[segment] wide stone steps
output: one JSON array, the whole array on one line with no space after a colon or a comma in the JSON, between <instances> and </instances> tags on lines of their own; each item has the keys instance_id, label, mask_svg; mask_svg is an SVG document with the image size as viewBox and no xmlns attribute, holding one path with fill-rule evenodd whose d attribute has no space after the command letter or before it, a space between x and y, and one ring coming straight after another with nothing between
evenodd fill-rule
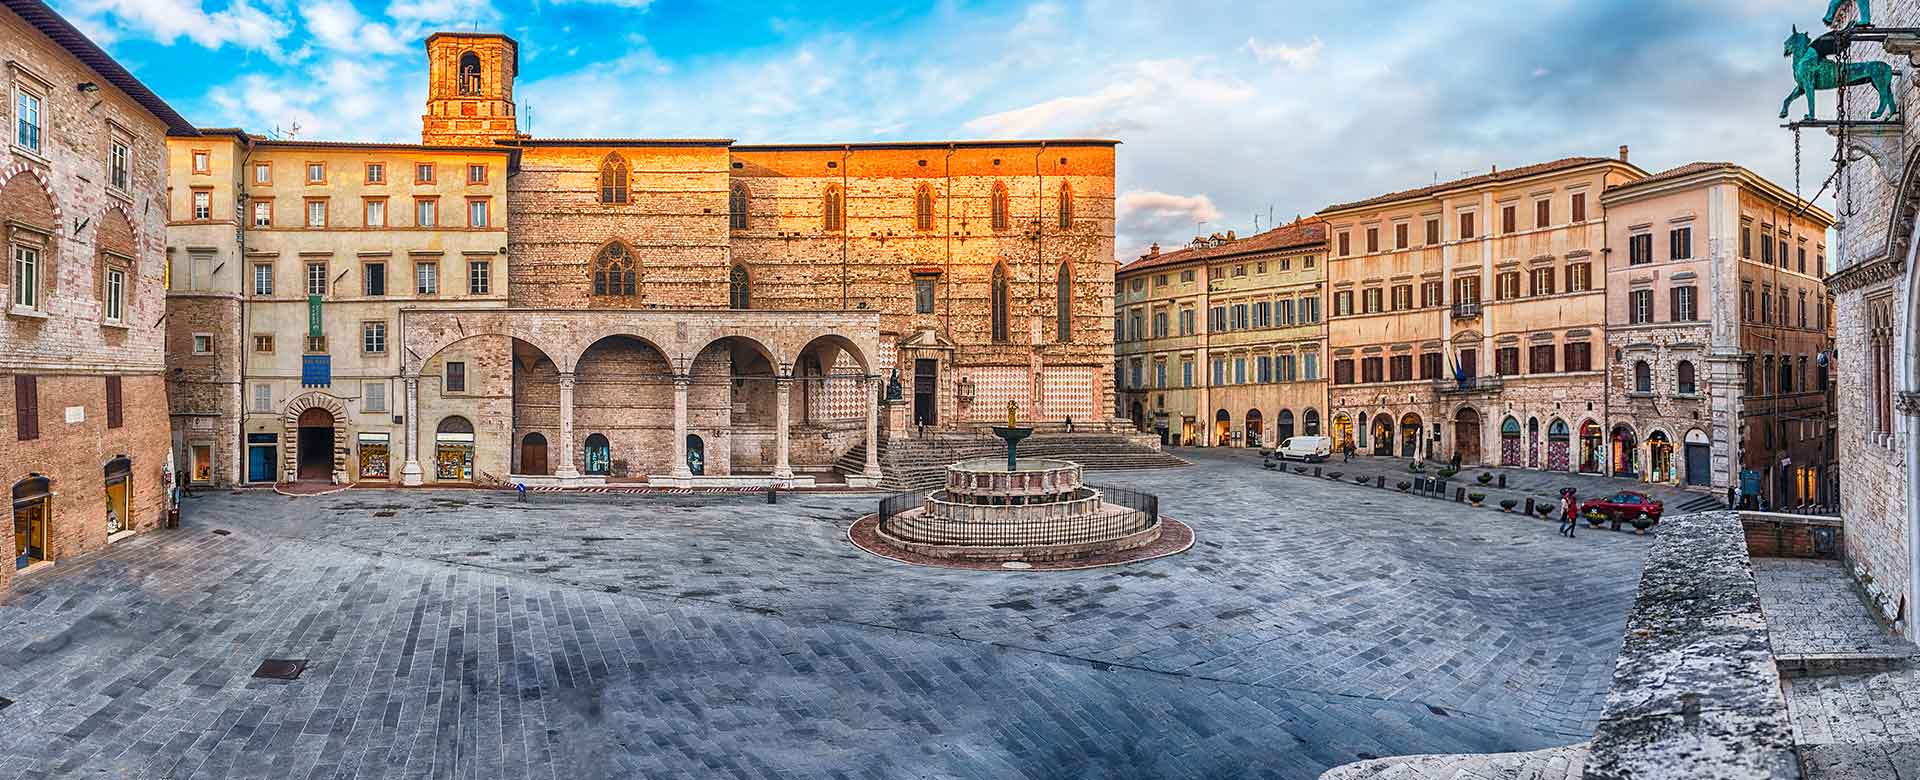
<instances>
[{"instance_id":1,"label":"wide stone steps","mask_svg":"<svg viewBox=\"0 0 1920 780\"><path fill-rule=\"evenodd\" d=\"M882 489L899 491L936 488L944 484L946 467L956 462L973 458L1004 457L1006 444L995 437L958 434L943 434L919 438L896 438L881 443ZM1022 458L1059 458L1076 462L1089 471L1167 468L1188 465L1184 459L1129 441L1125 436L1113 434L1062 434L1038 434L1020 444L1019 453ZM844 474L859 474L865 469L866 447L863 443L854 447L835 462L835 470Z\"/></svg>"},{"instance_id":2,"label":"wide stone steps","mask_svg":"<svg viewBox=\"0 0 1920 780\"><path fill-rule=\"evenodd\" d=\"M1322 774L1319 780L1580 780L1589 751L1587 745L1581 744L1530 752L1471 755L1426 755L1371 759L1334 768Z\"/></svg>"}]
</instances>

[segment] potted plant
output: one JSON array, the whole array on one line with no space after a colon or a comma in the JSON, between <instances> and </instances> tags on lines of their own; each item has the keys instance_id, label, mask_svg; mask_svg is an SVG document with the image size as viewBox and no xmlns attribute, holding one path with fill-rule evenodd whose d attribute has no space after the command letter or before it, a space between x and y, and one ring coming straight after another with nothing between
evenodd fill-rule
<instances>
[{"instance_id":1,"label":"potted plant","mask_svg":"<svg viewBox=\"0 0 1920 780\"><path fill-rule=\"evenodd\" d=\"M1360 484L1364 485L1369 481L1368 477L1364 475L1360 475L1353 478L1356 484Z\"/></svg>"},{"instance_id":2,"label":"potted plant","mask_svg":"<svg viewBox=\"0 0 1920 780\"><path fill-rule=\"evenodd\" d=\"M1408 470L1413 473L1421 473L1426 470L1426 466L1419 461L1413 461L1408 464Z\"/></svg>"},{"instance_id":3,"label":"potted plant","mask_svg":"<svg viewBox=\"0 0 1920 780\"><path fill-rule=\"evenodd\" d=\"M1409 491L1411 487L1411 481L1402 480L1397 483L1398 490L1403 493Z\"/></svg>"},{"instance_id":4,"label":"potted plant","mask_svg":"<svg viewBox=\"0 0 1920 780\"><path fill-rule=\"evenodd\" d=\"M1343 472L1334 471L1336 472L1330 472L1326 474L1326 478L1336 480L1343 476Z\"/></svg>"},{"instance_id":5,"label":"potted plant","mask_svg":"<svg viewBox=\"0 0 1920 780\"><path fill-rule=\"evenodd\" d=\"M1471 505L1475 507L1480 507L1487 495L1479 492L1471 492L1466 495Z\"/></svg>"},{"instance_id":6,"label":"potted plant","mask_svg":"<svg viewBox=\"0 0 1920 780\"><path fill-rule=\"evenodd\" d=\"M1586 511L1583 515L1591 527L1598 527L1604 523L1607 518L1606 514L1596 509Z\"/></svg>"},{"instance_id":7,"label":"potted plant","mask_svg":"<svg viewBox=\"0 0 1920 780\"><path fill-rule=\"evenodd\" d=\"M1304 475L1308 472L1307 468L1303 466L1295 466L1294 469L1295 473Z\"/></svg>"},{"instance_id":8,"label":"potted plant","mask_svg":"<svg viewBox=\"0 0 1920 780\"><path fill-rule=\"evenodd\" d=\"M1475 479L1482 485L1490 484L1493 480L1493 475L1489 472L1482 472Z\"/></svg>"},{"instance_id":9,"label":"potted plant","mask_svg":"<svg viewBox=\"0 0 1920 780\"><path fill-rule=\"evenodd\" d=\"M1549 519L1554 507L1549 503L1538 503L1535 508L1537 514L1543 519Z\"/></svg>"},{"instance_id":10,"label":"potted plant","mask_svg":"<svg viewBox=\"0 0 1920 780\"><path fill-rule=\"evenodd\" d=\"M1500 500L1499 504L1504 512L1512 512L1515 506L1519 503L1516 499L1508 498Z\"/></svg>"},{"instance_id":11,"label":"potted plant","mask_svg":"<svg viewBox=\"0 0 1920 780\"><path fill-rule=\"evenodd\" d=\"M1631 523L1635 530L1635 535L1644 535L1645 531L1655 525L1656 521L1647 514L1643 512L1638 514L1632 519Z\"/></svg>"},{"instance_id":12,"label":"potted plant","mask_svg":"<svg viewBox=\"0 0 1920 780\"><path fill-rule=\"evenodd\" d=\"M1459 470L1449 465L1440 468L1435 474L1442 479L1449 479L1458 474Z\"/></svg>"}]
</instances>

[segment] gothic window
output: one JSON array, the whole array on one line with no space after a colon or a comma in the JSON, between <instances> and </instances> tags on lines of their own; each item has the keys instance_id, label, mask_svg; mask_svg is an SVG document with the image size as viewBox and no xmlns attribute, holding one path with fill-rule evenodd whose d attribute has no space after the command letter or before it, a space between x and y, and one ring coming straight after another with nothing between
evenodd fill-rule
<instances>
[{"instance_id":1,"label":"gothic window","mask_svg":"<svg viewBox=\"0 0 1920 780\"><path fill-rule=\"evenodd\" d=\"M1056 282L1056 342L1065 343L1071 340L1072 302L1071 288L1072 282L1070 266L1063 262L1058 271Z\"/></svg>"},{"instance_id":2,"label":"gothic window","mask_svg":"<svg viewBox=\"0 0 1920 780\"><path fill-rule=\"evenodd\" d=\"M750 308L749 275L744 265L734 265L731 270L729 280L729 308L733 309L742 310Z\"/></svg>"},{"instance_id":3,"label":"gothic window","mask_svg":"<svg viewBox=\"0 0 1920 780\"><path fill-rule=\"evenodd\" d=\"M599 199L602 204L624 204L629 202L629 165L618 153L610 153L603 161L600 171L600 184Z\"/></svg>"},{"instance_id":4,"label":"gothic window","mask_svg":"<svg viewBox=\"0 0 1920 780\"><path fill-rule=\"evenodd\" d=\"M480 60L475 53L469 51L462 55L459 62L459 77L458 90L460 95L477 96L481 94Z\"/></svg>"},{"instance_id":5,"label":"gothic window","mask_svg":"<svg viewBox=\"0 0 1920 780\"><path fill-rule=\"evenodd\" d=\"M730 227L734 229L743 229L747 227L748 193L746 183L736 182L731 186L729 205L729 211Z\"/></svg>"},{"instance_id":6,"label":"gothic window","mask_svg":"<svg viewBox=\"0 0 1920 780\"><path fill-rule=\"evenodd\" d=\"M1894 332L1892 296L1886 295L1866 303L1868 331L1868 414L1871 431L1884 433L1893 431L1892 401L1894 377L1892 355Z\"/></svg>"},{"instance_id":7,"label":"gothic window","mask_svg":"<svg viewBox=\"0 0 1920 780\"><path fill-rule=\"evenodd\" d=\"M836 232L843 229L844 211L843 193L839 185L828 185L823 197L823 230L830 232Z\"/></svg>"},{"instance_id":8,"label":"gothic window","mask_svg":"<svg viewBox=\"0 0 1920 780\"><path fill-rule=\"evenodd\" d=\"M934 221L934 201L932 189L928 185L922 184L917 190L915 196L915 229L920 230L932 230Z\"/></svg>"},{"instance_id":9,"label":"gothic window","mask_svg":"<svg viewBox=\"0 0 1920 780\"><path fill-rule=\"evenodd\" d=\"M1060 192L1058 210L1058 225L1060 229L1071 229L1074 217L1073 194L1070 184L1063 183Z\"/></svg>"},{"instance_id":10,"label":"gothic window","mask_svg":"<svg viewBox=\"0 0 1920 780\"><path fill-rule=\"evenodd\" d=\"M636 262L630 249L623 243L617 241L608 244L595 256L592 267L594 296L636 296Z\"/></svg>"},{"instance_id":11,"label":"gothic window","mask_svg":"<svg viewBox=\"0 0 1920 780\"><path fill-rule=\"evenodd\" d=\"M1007 229L1010 221L1009 214L1009 197L1005 184L1001 182L995 182L991 200L991 229L998 231Z\"/></svg>"},{"instance_id":12,"label":"gothic window","mask_svg":"<svg viewBox=\"0 0 1920 780\"><path fill-rule=\"evenodd\" d=\"M1010 307L1009 303L1010 287L1007 268L1004 264L996 264L993 270L991 280L991 337L993 342L1005 342L1009 340L1009 318Z\"/></svg>"}]
</instances>

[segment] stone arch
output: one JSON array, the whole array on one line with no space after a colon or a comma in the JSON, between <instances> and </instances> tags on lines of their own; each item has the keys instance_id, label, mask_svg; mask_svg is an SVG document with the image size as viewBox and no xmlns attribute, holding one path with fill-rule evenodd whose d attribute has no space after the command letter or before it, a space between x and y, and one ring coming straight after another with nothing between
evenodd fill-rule
<instances>
[{"instance_id":1,"label":"stone arch","mask_svg":"<svg viewBox=\"0 0 1920 780\"><path fill-rule=\"evenodd\" d=\"M785 373L792 361L792 356L784 354L776 345L762 339L761 334L751 333L741 328L727 327L690 343L699 343L699 346L684 356L689 363L719 342L731 339L736 345L744 345L767 361L775 374Z\"/></svg>"},{"instance_id":2,"label":"stone arch","mask_svg":"<svg viewBox=\"0 0 1920 780\"><path fill-rule=\"evenodd\" d=\"M487 316L475 316L475 312L460 312L456 318L448 321L460 323L460 328L449 332L443 329L425 334L428 338L417 344L411 341L405 342L403 374L408 377L419 377L425 366L453 347L484 337L506 338L526 344L540 351L563 372L572 371L572 364L578 353L526 331L505 315ZM406 337L414 336L414 330L402 325Z\"/></svg>"},{"instance_id":3,"label":"stone arch","mask_svg":"<svg viewBox=\"0 0 1920 780\"><path fill-rule=\"evenodd\" d=\"M873 364L870 356L856 343L846 336L836 333L821 333L811 337L798 349L794 351L794 359L821 344L832 345L850 356L866 375L874 375L879 368Z\"/></svg>"},{"instance_id":4,"label":"stone arch","mask_svg":"<svg viewBox=\"0 0 1920 780\"><path fill-rule=\"evenodd\" d=\"M338 476L346 461L349 413L344 400L319 391L308 391L288 400L283 412L282 442L286 445L279 448L282 462L282 468L289 481L298 474L300 454L299 442L303 416L310 410L325 412L332 419L332 469Z\"/></svg>"},{"instance_id":5,"label":"stone arch","mask_svg":"<svg viewBox=\"0 0 1920 780\"><path fill-rule=\"evenodd\" d=\"M58 275L59 242L64 216L52 194L52 189L45 175L38 170L20 162L0 173L0 240L17 239L41 246L39 300L43 301L55 292ZM0 285L7 285L11 296L13 265L9 256L6 262L0 262Z\"/></svg>"}]
</instances>

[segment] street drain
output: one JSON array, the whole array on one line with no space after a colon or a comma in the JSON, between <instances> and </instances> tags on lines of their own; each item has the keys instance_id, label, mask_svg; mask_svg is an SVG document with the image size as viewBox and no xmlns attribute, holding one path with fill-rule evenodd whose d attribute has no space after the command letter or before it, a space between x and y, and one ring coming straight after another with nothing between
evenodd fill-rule
<instances>
[{"instance_id":1,"label":"street drain","mask_svg":"<svg viewBox=\"0 0 1920 780\"><path fill-rule=\"evenodd\" d=\"M214 529L211 533L222 536L230 535L231 532L225 529Z\"/></svg>"},{"instance_id":2,"label":"street drain","mask_svg":"<svg viewBox=\"0 0 1920 780\"><path fill-rule=\"evenodd\" d=\"M268 679L293 680L299 678L309 663L308 659L266 659L253 674L253 678Z\"/></svg>"},{"instance_id":3,"label":"street drain","mask_svg":"<svg viewBox=\"0 0 1920 780\"><path fill-rule=\"evenodd\" d=\"M396 513L390 510L382 510L374 513L373 517L394 517Z\"/></svg>"}]
</instances>

